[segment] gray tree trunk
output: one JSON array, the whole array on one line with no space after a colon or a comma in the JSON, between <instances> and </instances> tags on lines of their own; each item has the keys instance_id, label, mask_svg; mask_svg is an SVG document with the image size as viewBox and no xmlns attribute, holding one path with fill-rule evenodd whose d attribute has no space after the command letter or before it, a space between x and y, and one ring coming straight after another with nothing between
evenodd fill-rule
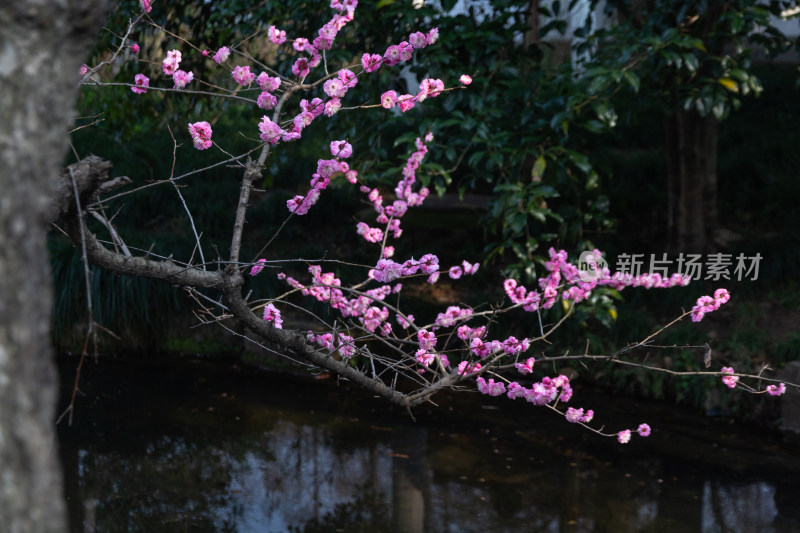
<instances>
[{"instance_id":1,"label":"gray tree trunk","mask_svg":"<svg viewBox=\"0 0 800 533\"><path fill-rule=\"evenodd\" d=\"M9 533L66 531L65 510L54 423L54 411L58 385L50 342L50 321L52 290L45 241L51 202L57 176L67 148L67 131L72 121L79 77L78 69L89 51L106 16L105 0L12 0L0 5L0 154L0 512L1 528Z\"/></svg>"}]
</instances>

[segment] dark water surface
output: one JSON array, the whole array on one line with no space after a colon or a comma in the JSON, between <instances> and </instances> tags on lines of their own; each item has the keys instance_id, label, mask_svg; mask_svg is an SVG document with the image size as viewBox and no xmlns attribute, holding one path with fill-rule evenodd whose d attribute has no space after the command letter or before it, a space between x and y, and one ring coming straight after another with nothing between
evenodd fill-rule
<instances>
[{"instance_id":1,"label":"dark water surface","mask_svg":"<svg viewBox=\"0 0 800 533\"><path fill-rule=\"evenodd\" d=\"M600 421L614 428L633 427L646 420L654 429L653 436L622 446L569 425L546 410L502 399L496 401L471 393L436 399L439 407L415 411L417 421L334 379L315 382L265 373L223 362L190 360L138 361L105 359L83 367L82 392L72 426L62 422L59 428L72 532L281 532L286 531L407 532L799 532L800 524L800 451L769 432L687 414L639 400L605 398L577 388L572 404L594 408ZM63 389L69 394L77 360L61 360Z\"/></svg>"}]
</instances>

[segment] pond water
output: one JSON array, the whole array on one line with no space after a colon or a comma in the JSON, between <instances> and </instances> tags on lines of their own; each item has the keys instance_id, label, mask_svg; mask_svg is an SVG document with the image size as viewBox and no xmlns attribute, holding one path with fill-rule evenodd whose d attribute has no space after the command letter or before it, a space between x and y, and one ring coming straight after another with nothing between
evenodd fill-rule
<instances>
[{"instance_id":1,"label":"pond water","mask_svg":"<svg viewBox=\"0 0 800 533\"><path fill-rule=\"evenodd\" d=\"M800 454L776 435L720 420L699 417L640 400L602 397L578 387L573 403L593 408L610 427L634 427L645 420L655 429L651 437L622 446L567 424L544 409L469 393L436 398L438 406L416 410L415 419L333 378L316 381L272 374L220 361L102 359L84 366L80 400L71 426L62 421L59 430L72 532L382 532L698 532L800 532ZM77 360L61 360L63 407L67 404Z\"/></svg>"}]
</instances>

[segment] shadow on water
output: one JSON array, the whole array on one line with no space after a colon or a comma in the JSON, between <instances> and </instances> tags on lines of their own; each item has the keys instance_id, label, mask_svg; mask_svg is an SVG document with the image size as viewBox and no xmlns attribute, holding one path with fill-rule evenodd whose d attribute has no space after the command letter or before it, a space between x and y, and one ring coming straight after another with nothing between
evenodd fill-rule
<instances>
[{"instance_id":1,"label":"shadow on water","mask_svg":"<svg viewBox=\"0 0 800 533\"><path fill-rule=\"evenodd\" d=\"M58 426L72 532L383 532L595 532L661 531L666 532L800 532L798 451L781 443L775 435L669 410L655 404L627 399L610 399L579 389L573 401L605 415L610 428L647 421L655 428L653 436L621 446L564 423L545 410L468 393L440 399L438 407L416 411L417 421L334 379L319 383L261 372L227 363L192 360L142 361L104 359L85 368L81 386L83 393L72 426ZM76 360L61 360L64 397L70 391Z\"/></svg>"}]
</instances>

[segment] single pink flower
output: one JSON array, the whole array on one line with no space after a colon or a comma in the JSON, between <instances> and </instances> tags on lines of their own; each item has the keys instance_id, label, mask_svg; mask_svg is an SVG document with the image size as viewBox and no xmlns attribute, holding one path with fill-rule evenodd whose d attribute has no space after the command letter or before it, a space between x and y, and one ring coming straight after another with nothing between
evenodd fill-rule
<instances>
[{"instance_id":1,"label":"single pink flower","mask_svg":"<svg viewBox=\"0 0 800 533\"><path fill-rule=\"evenodd\" d=\"M472 79L469 75L465 74L464 74L460 76L459 80L464 86L469 85L472 83Z\"/></svg>"},{"instance_id":2,"label":"single pink flower","mask_svg":"<svg viewBox=\"0 0 800 533\"><path fill-rule=\"evenodd\" d=\"M298 58L295 62L292 67L292 71L294 75L300 78L304 78L308 75L310 71L309 62L307 58Z\"/></svg>"},{"instance_id":3,"label":"single pink flower","mask_svg":"<svg viewBox=\"0 0 800 533\"><path fill-rule=\"evenodd\" d=\"M345 159L350 157L353 152L351 144L346 141L342 140L340 141L332 141L330 144L330 149L333 156L339 158Z\"/></svg>"},{"instance_id":4,"label":"single pink flower","mask_svg":"<svg viewBox=\"0 0 800 533\"><path fill-rule=\"evenodd\" d=\"M256 82L263 91L273 92L279 88L281 81L279 77L275 77L269 76L266 72L262 72L256 79Z\"/></svg>"},{"instance_id":5,"label":"single pink flower","mask_svg":"<svg viewBox=\"0 0 800 533\"><path fill-rule=\"evenodd\" d=\"M734 369L731 367L722 367L721 372L723 374L722 379L723 383L728 387L732 389L736 387L739 380L739 376L734 376Z\"/></svg>"},{"instance_id":6,"label":"single pink flower","mask_svg":"<svg viewBox=\"0 0 800 533\"><path fill-rule=\"evenodd\" d=\"M392 90L384 92L381 96L381 106L387 109L390 109L396 105L398 97L396 91Z\"/></svg>"},{"instance_id":7,"label":"single pink flower","mask_svg":"<svg viewBox=\"0 0 800 533\"><path fill-rule=\"evenodd\" d=\"M135 74L135 86L131 87L131 91L137 94L145 94L149 85L149 81L148 77L143 74Z\"/></svg>"},{"instance_id":8,"label":"single pink flower","mask_svg":"<svg viewBox=\"0 0 800 533\"><path fill-rule=\"evenodd\" d=\"M267 110L272 109L276 106L277 102L277 98L269 92L264 91L257 97L257 103L258 107Z\"/></svg>"},{"instance_id":9,"label":"single pink flower","mask_svg":"<svg viewBox=\"0 0 800 533\"><path fill-rule=\"evenodd\" d=\"M261 133L260 138L264 141L274 145L280 140L281 136L284 132L277 123L273 122L270 118L265 115L262 119L258 126Z\"/></svg>"},{"instance_id":10,"label":"single pink flower","mask_svg":"<svg viewBox=\"0 0 800 533\"><path fill-rule=\"evenodd\" d=\"M346 94L347 90L339 79L329 79L324 83L323 88L324 91L328 96L341 98Z\"/></svg>"},{"instance_id":11,"label":"single pink flower","mask_svg":"<svg viewBox=\"0 0 800 533\"><path fill-rule=\"evenodd\" d=\"M214 54L213 59L216 63L221 64L229 58L230 54L230 50L227 46L223 46Z\"/></svg>"},{"instance_id":12,"label":"single pink flower","mask_svg":"<svg viewBox=\"0 0 800 533\"><path fill-rule=\"evenodd\" d=\"M268 28L267 36L269 40L273 43L278 45L282 45L286 40L286 32L282 30L278 30L274 25Z\"/></svg>"},{"instance_id":13,"label":"single pink flower","mask_svg":"<svg viewBox=\"0 0 800 533\"><path fill-rule=\"evenodd\" d=\"M173 73L174 89L183 89L187 84L193 80L193 72L186 72L182 70L178 70Z\"/></svg>"},{"instance_id":14,"label":"single pink flower","mask_svg":"<svg viewBox=\"0 0 800 533\"><path fill-rule=\"evenodd\" d=\"M236 66L232 72L232 76L236 81L238 83L243 86L248 86L254 82L255 78L255 74L252 73L249 66Z\"/></svg>"},{"instance_id":15,"label":"single pink flower","mask_svg":"<svg viewBox=\"0 0 800 533\"><path fill-rule=\"evenodd\" d=\"M272 322L273 326L277 329L282 329L283 322L280 311L271 303L270 303L265 306L264 311L263 318L265 321Z\"/></svg>"},{"instance_id":16,"label":"single pink flower","mask_svg":"<svg viewBox=\"0 0 800 533\"><path fill-rule=\"evenodd\" d=\"M324 114L329 117L333 116L335 114L340 110L341 106L341 100L338 98L332 98L327 102L325 103L324 110Z\"/></svg>"},{"instance_id":17,"label":"single pink flower","mask_svg":"<svg viewBox=\"0 0 800 533\"><path fill-rule=\"evenodd\" d=\"M145 13L150 13L152 9L152 0L140 0L140 2L142 9Z\"/></svg>"},{"instance_id":18,"label":"single pink flower","mask_svg":"<svg viewBox=\"0 0 800 533\"><path fill-rule=\"evenodd\" d=\"M649 425L645 423L643 423L638 426L637 430L638 434L642 437L646 437L650 435L651 433L651 429Z\"/></svg>"},{"instance_id":19,"label":"single pink flower","mask_svg":"<svg viewBox=\"0 0 800 533\"><path fill-rule=\"evenodd\" d=\"M135 43L130 46L131 51L135 54L138 54L140 50L140 48L138 44Z\"/></svg>"},{"instance_id":20,"label":"single pink flower","mask_svg":"<svg viewBox=\"0 0 800 533\"><path fill-rule=\"evenodd\" d=\"M769 395L775 396L779 396L783 395L786 391L786 387L784 383L780 383L779 385L768 385L766 389Z\"/></svg>"},{"instance_id":21,"label":"single pink flower","mask_svg":"<svg viewBox=\"0 0 800 533\"><path fill-rule=\"evenodd\" d=\"M194 143L194 147L199 150L203 150L211 147L212 143L211 139L212 135L212 130L208 122L202 121L203 122L190 123L188 126L189 131Z\"/></svg>"},{"instance_id":22,"label":"single pink flower","mask_svg":"<svg viewBox=\"0 0 800 533\"><path fill-rule=\"evenodd\" d=\"M631 438L631 430L622 430L624 431L620 431L617 435L618 442L622 444L625 444L629 442Z\"/></svg>"}]
</instances>

